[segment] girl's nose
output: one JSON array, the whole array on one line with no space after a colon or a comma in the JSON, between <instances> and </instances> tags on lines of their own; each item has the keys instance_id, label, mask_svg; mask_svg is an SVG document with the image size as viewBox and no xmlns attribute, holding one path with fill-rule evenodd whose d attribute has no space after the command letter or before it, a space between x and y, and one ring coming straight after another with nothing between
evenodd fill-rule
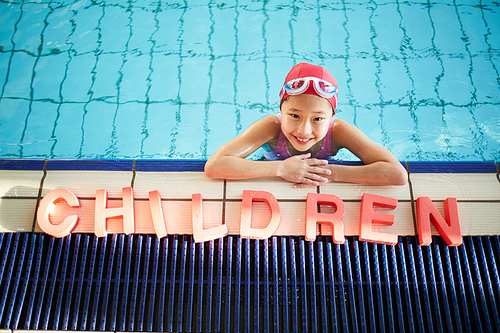
<instances>
[{"instance_id":1,"label":"girl's nose","mask_svg":"<svg viewBox=\"0 0 500 333\"><path fill-rule=\"evenodd\" d=\"M311 127L309 123L310 122L304 121L300 123L297 129L297 132L301 134L310 134L311 132Z\"/></svg>"}]
</instances>

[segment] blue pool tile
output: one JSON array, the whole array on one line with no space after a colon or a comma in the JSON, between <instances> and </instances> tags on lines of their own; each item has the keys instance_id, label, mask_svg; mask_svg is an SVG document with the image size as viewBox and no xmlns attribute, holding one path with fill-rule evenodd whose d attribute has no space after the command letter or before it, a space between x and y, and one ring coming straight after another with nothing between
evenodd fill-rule
<instances>
[{"instance_id":1,"label":"blue pool tile","mask_svg":"<svg viewBox=\"0 0 500 333\"><path fill-rule=\"evenodd\" d=\"M81 149L81 153L82 157L91 158L98 158L106 156L116 157L117 150L116 141L116 124L114 120L116 116L117 106L112 104L95 101L97 102L92 102L85 106L84 121L82 125L83 129L83 143Z\"/></svg>"},{"instance_id":2,"label":"blue pool tile","mask_svg":"<svg viewBox=\"0 0 500 333\"><path fill-rule=\"evenodd\" d=\"M206 161L204 160L137 160L135 170L139 172L181 172L185 171L196 172L203 172Z\"/></svg>"},{"instance_id":3,"label":"blue pool tile","mask_svg":"<svg viewBox=\"0 0 500 333\"><path fill-rule=\"evenodd\" d=\"M46 168L47 171L70 171L74 170L97 171L132 171L134 162L133 160L88 160L82 159L80 160L48 160Z\"/></svg>"},{"instance_id":4,"label":"blue pool tile","mask_svg":"<svg viewBox=\"0 0 500 333\"><path fill-rule=\"evenodd\" d=\"M20 170L39 171L43 171L44 167L45 160L41 159L0 159L0 170Z\"/></svg>"},{"instance_id":5,"label":"blue pool tile","mask_svg":"<svg viewBox=\"0 0 500 333\"><path fill-rule=\"evenodd\" d=\"M71 45L72 50L75 51L75 55L83 54L89 52L95 52L99 46L100 38L100 34L102 31L99 21L102 17L105 10L105 6L89 6L84 9L86 10L81 10L75 13L71 20L73 23L74 30L68 38L67 43ZM84 15L77 15L83 12L86 14ZM62 7L63 10L68 7Z\"/></svg>"},{"instance_id":6,"label":"blue pool tile","mask_svg":"<svg viewBox=\"0 0 500 333\"><path fill-rule=\"evenodd\" d=\"M122 65L121 59L115 54L99 54L96 59L96 75L94 76L91 90L93 93L92 98L112 102L116 102L118 93L118 83L120 76L119 72Z\"/></svg>"},{"instance_id":7,"label":"blue pool tile","mask_svg":"<svg viewBox=\"0 0 500 333\"><path fill-rule=\"evenodd\" d=\"M143 103L129 103L125 104L121 104L116 111L115 125L113 133L114 137L113 140L115 141L119 151L119 158L130 158L137 155L141 150L141 146L146 134L142 132L145 127L145 122L147 118L147 105Z\"/></svg>"},{"instance_id":8,"label":"blue pool tile","mask_svg":"<svg viewBox=\"0 0 500 333\"><path fill-rule=\"evenodd\" d=\"M130 54L125 57L116 59L123 62L123 63L119 70L119 80L117 84L119 91L119 100L124 103L128 102L139 101L146 102L148 95L148 89L151 85L151 82L147 80L151 72L151 55L147 54L143 55L137 54Z\"/></svg>"},{"instance_id":9,"label":"blue pool tile","mask_svg":"<svg viewBox=\"0 0 500 333\"><path fill-rule=\"evenodd\" d=\"M70 59L69 54L65 52L60 54L51 54L39 58L35 68L35 75L33 79L33 95L34 99L49 99L56 102L61 102L61 86L66 74L66 67Z\"/></svg>"},{"instance_id":10,"label":"blue pool tile","mask_svg":"<svg viewBox=\"0 0 500 333\"><path fill-rule=\"evenodd\" d=\"M149 89L148 94L150 101L159 102L169 102L173 103L178 101L179 85L179 67L178 69L179 58L177 54L172 53L170 54L154 53L152 56L151 65L154 69L149 78L151 81L151 85Z\"/></svg>"},{"instance_id":11,"label":"blue pool tile","mask_svg":"<svg viewBox=\"0 0 500 333\"><path fill-rule=\"evenodd\" d=\"M85 111L84 109L85 105L73 103L65 103L59 108L54 130L55 139L51 148L48 154L49 157L54 158L77 158L81 156L80 152L83 138L82 135L82 121Z\"/></svg>"},{"instance_id":12,"label":"blue pool tile","mask_svg":"<svg viewBox=\"0 0 500 333\"><path fill-rule=\"evenodd\" d=\"M182 61L182 67L180 70L180 83L181 81L179 92L181 103L206 103L210 88L211 89L218 89L209 83L211 74L210 69L210 62L208 58L187 58ZM196 78L196 82L193 82L193 78Z\"/></svg>"},{"instance_id":13,"label":"blue pool tile","mask_svg":"<svg viewBox=\"0 0 500 333\"><path fill-rule=\"evenodd\" d=\"M65 79L62 86L62 93L63 101L68 102L78 102L83 103L88 101L91 93L90 89L92 85L93 75L92 71L95 66L95 56L92 54L82 54L78 55L72 56L70 61L68 63L68 68Z\"/></svg>"},{"instance_id":14,"label":"blue pool tile","mask_svg":"<svg viewBox=\"0 0 500 333\"><path fill-rule=\"evenodd\" d=\"M409 162L409 168L410 173L497 173L497 168L495 162Z\"/></svg>"},{"instance_id":15,"label":"blue pool tile","mask_svg":"<svg viewBox=\"0 0 500 333\"><path fill-rule=\"evenodd\" d=\"M22 15L16 25L16 31L12 38L17 50L22 49L33 55L37 55L40 44L40 38L46 25L42 24L46 19L50 11L48 4L27 3L22 5ZM40 22L40 24L33 24L33 22Z\"/></svg>"},{"instance_id":16,"label":"blue pool tile","mask_svg":"<svg viewBox=\"0 0 500 333\"><path fill-rule=\"evenodd\" d=\"M72 34L74 27L72 23L76 12L63 8L59 8L54 10L47 16L47 27L44 31L44 43L42 47L42 54L47 55L52 53L65 52L71 49L71 43L68 43L68 39Z\"/></svg>"},{"instance_id":17,"label":"blue pool tile","mask_svg":"<svg viewBox=\"0 0 500 333\"><path fill-rule=\"evenodd\" d=\"M29 99L31 92L31 82L33 74L33 68L35 64L36 58L32 55L22 52L17 52L12 55L9 63L10 68L7 80L6 78L6 83L3 87L3 97L16 97Z\"/></svg>"},{"instance_id":18,"label":"blue pool tile","mask_svg":"<svg viewBox=\"0 0 500 333\"><path fill-rule=\"evenodd\" d=\"M464 59L443 57L442 61L444 69L444 75L440 80L437 85L439 96L442 99L447 103L455 105L466 105L473 102L473 93L475 89L471 81L469 74L472 69L470 66L471 58L465 57Z\"/></svg>"},{"instance_id":19,"label":"blue pool tile","mask_svg":"<svg viewBox=\"0 0 500 333\"><path fill-rule=\"evenodd\" d=\"M31 111L26 122L26 130L24 135L20 144L22 148L22 153L24 157L43 157L47 155L54 143L52 136L57 116L58 105L50 102L40 102L34 101L30 106Z\"/></svg>"},{"instance_id":20,"label":"blue pool tile","mask_svg":"<svg viewBox=\"0 0 500 333\"><path fill-rule=\"evenodd\" d=\"M19 157L20 149L19 144L23 135L23 130L25 127L25 123L29 108L29 101L20 99L8 99L4 98L0 100L1 127L0 134L0 141L2 144L1 152L2 156L15 156Z\"/></svg>"}]
</instances>

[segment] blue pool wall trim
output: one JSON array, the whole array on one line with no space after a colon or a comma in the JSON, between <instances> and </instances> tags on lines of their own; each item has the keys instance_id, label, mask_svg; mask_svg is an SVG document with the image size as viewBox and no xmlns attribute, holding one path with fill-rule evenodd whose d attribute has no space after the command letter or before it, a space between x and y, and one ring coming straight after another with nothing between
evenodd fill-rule
<instances>
[{"instance_id":1,"label":"blue pool wall trim","mask_svg":"<svg viewBox=\"0 0 500 333\"><path fill-rule=\"evenodd\" d=\"M42 159L0 159L0 170L53 171L59 170L114 171L160 172L203 172L206 160L179 159L149 160L117 159L113 160L95 159L71 159L67 160L61 159L48 160ZM463 162L441 161L409 161L400 163L411 173L500 173L499 162L489 161L471 161ZM352 162L334 161L330 164L349 165L361 165L361 162Z\"/></svg>"}]
</instances>

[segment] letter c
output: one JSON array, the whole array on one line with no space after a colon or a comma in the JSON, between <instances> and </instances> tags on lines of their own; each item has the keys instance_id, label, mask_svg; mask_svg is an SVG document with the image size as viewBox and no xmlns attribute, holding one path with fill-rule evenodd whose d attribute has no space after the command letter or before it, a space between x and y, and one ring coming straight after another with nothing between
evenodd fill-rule
<instances>
[{"instance_id":1,"label":"letter c","mask_svg":"<svg viewBox=\"0 0 500 333\"><path fill-rule=\"evenodd\" d=\"M80 202L74 193L66 189L56 189L51 191L42 199L37 211L37 218L38 224L43 231L48 234L60 238L69 235L76 226L79 219L78 215L71 215L66 217L63 222L57 225L53 224L50 220L50 214L53 214L55 207L55 203L65 200L70 207L80 207Z\"/></svg>"}]
</instances>

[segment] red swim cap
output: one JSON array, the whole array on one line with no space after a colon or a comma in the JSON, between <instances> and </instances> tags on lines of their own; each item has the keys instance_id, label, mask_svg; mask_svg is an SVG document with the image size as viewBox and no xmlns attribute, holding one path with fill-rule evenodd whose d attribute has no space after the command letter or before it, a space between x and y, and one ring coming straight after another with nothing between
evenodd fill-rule
<instances>
[{"instance_id":1,"label":"red swim cap","mask_svg":"<svg viewBox=\"0 0 500 333\"><path fill-rule=\"evenodd\" d=\"M326 99L331 104L334 114L337 103L337 92L338 84L332 74L322 67L306 63L301 63L294 66L287 75L285 82L280 92L281 102L289 96L299 94L309 94L318 96ZM304 91L297 89L298 93L290 93L286 88L291 81L299 79L304 79L309 78L306 82L308 85L306 90ZM327 87L327 92L322 91L325 85L321 80L326 81ZM314 78L319 80L313 80L316 82L311 82ZM332 90L335 90L332 97Z\"/></svg>"}]
</instances>

